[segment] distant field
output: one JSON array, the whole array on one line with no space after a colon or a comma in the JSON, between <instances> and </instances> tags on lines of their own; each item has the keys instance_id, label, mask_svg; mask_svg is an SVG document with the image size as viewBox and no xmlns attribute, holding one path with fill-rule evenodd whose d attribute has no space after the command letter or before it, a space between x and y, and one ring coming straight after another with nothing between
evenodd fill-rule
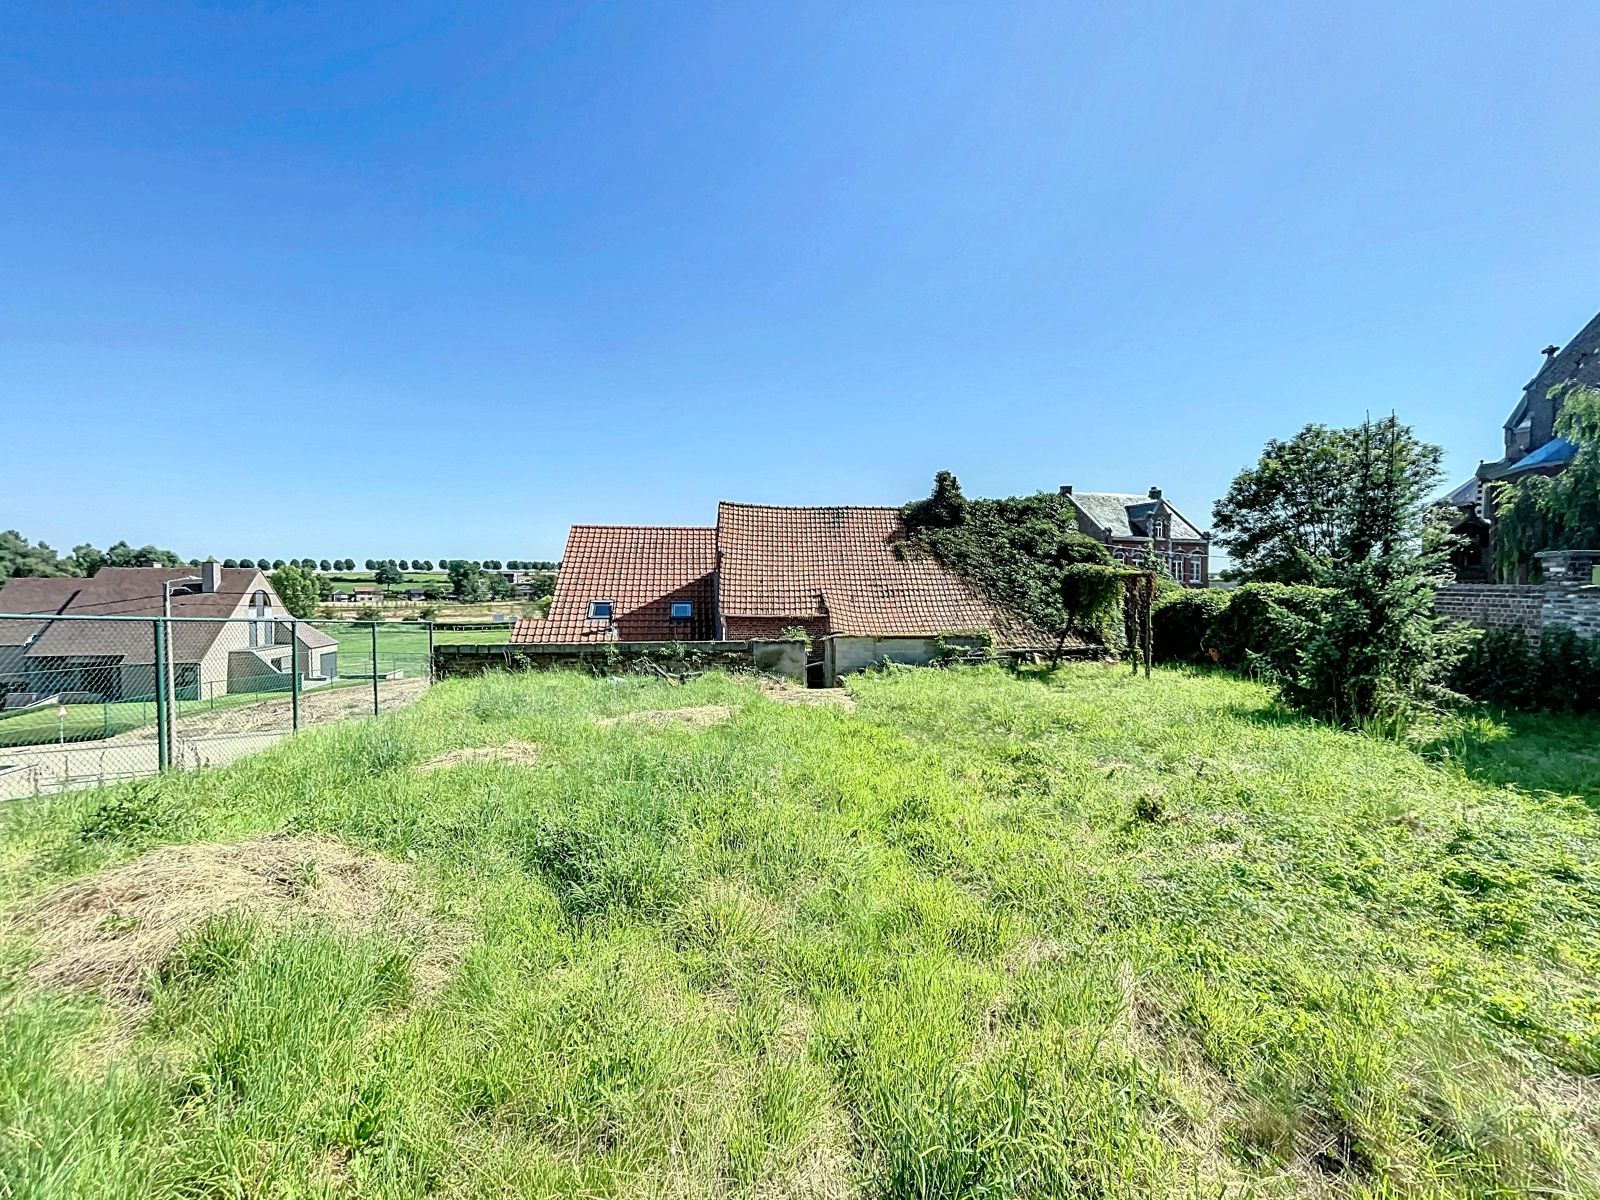
<instances>
[{"instance_id":1,"label":"distant field","mask_svg":"<svg viewBox=\"0 0 1600 1200\"><path fill-rule=\"evenodd\" d=\"M1600 720L1461 721L1412 746L1345 733L1282 711L1264 688L1219 674L1158 669L1152 679L1085 664L1016 678L996 669L894 670L851 679L848 694L789 692L713 673L684 685L560 672L446 681L409 710L306 733L228 767L0 809L0 1194L22 1196L582 1197L639 1200L1218 1200L1499 1200L1600 1195L1600 776Z\"/></svg>"}]
</instances>

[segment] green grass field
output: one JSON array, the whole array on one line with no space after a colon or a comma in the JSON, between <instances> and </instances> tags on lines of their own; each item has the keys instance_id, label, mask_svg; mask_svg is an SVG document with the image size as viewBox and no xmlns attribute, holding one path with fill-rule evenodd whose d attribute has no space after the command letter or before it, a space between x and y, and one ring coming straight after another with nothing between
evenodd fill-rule
<instances>
[{"instance_id":1,"label":"green grass field","mask_svg":"<svg viewBox=\"0 0 1600 1200\"><path fill-rule=\"evenodd\" d=\"M1600 788L1593 769L1600 722L1543 718L1533 725L1466 724L1418 747L1371 740L1285 715L1260 687L1223 676L1079 667L1017 680L994 668L895 672L852 680L857 709L790 706L718 674L684 686L565 673L450 681L396 715L315 730L225 769L0 807L0 905L15 918L0 947L0 1194L9 1196L1488 1197L1600 1195ZM180 845L240 842L279 832L329 837L415 876L431 925L307 917L286 926L215 916L158 957L137 999L104 999L36 978L61 949L28 913L51 889ZM277 879L295 895L341 897L350 880L309 862ZM442 751L511 744L524 760L416 769ZM158 935L113 909L96 937ZM625 719L634 712L687 709L696 724ZM180 871L163 886L205 889Z\"/></svg>"}]
</instances>

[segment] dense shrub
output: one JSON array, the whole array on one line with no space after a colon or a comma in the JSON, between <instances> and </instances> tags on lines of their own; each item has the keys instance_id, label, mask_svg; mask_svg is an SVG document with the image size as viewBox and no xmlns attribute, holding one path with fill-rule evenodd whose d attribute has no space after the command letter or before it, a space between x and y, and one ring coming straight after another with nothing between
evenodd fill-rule
<instances>
[{"instance_id":1,"label":"dense shrub","mask_svg":"<svg viewBox=\"0 0 1600 1200\"><path fill-rule=\"evenodd\" d=\"M1231 593L1219 590L1184 589L1158 599L1152 614L1153 647L1156 658L1163 662L1216 662L1221 658L1214 629L1218 620L1229 607Z\"/></svg>"},{"instance_id":2,"label":"dense shrub","mask_svg":"<svg viewBox=\"0 0 1600 1200\"><path fill-rule=\"evenodd\" d=\"M1448 683L1451 689L1474 700L1510 709L1600 712L1600 638L1583 639L1570 630L1558 627L1544 630L1538 649L1531 648L1519 629L1496 629L1474 633L1467 649L1455 665Z\"/></svg>"},{"instance_id":3,"label":"dense shrub","mask_svg":"<svg viewBox=\"0 0 1600 1200\"><path fill-rule=\"evenodd\" d=\"M1234 590L1224 611L1215 620L1212 633L1223 664L1273 678L1289 678L1296 671L1303 648L1320 625L1332 593L1329 589L1306 585L1251 583Z\"/></svg>"}]
</instances>

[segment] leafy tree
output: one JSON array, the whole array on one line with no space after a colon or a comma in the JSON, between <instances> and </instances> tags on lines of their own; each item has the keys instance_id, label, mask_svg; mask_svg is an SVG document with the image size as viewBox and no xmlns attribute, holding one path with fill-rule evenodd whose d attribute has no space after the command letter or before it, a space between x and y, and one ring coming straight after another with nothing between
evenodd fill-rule
<instances>
[{"instance_id":1,"label":"leafy tree","mask_svg":"<svg viewBox=\"0 0 1600 1200\"><path fill-rule=\"evenodd\" d=\"M460 601L469 603L482 601L489 598L489 585L479 565L463 560L454 560L449 567L449 578L453 595Z\"/></svg>"},{"instance_id":2,"label":"leafy tree","mask_svg":"<svg viewBox=\"0 0 1600 1200\"><path fill-rule=\"evenodd\" d=\"M0 531L0 578L15 576L46 576L83 574L74 559L61 559L49 545L43 542L32 543L15 530Z\"/></svg>"},{"instance_id":3,"label":"leafy tree","mask_svg":"<svg viewBox=\"0 0 1600 1200\"><path fill-rule=\"evenodd\" d=\"M271 569L271 563L267 558L263 557L257 559L254 564L259 570L266 571Z\"/></svg>"},{"instance_id":4,"label":"leafy tree","mask_svg":"<svg viewBox=\"0 0 1600 1200\"><path fill-rule=\"evenodd\" d=\"M274 571L268 578L288 613L298 618L308 618L315 615L320 597L317 583L315 578L294 564L285 564Z\"/></svg>"},{"instance_id":5,"label":"leafy tree","mask_svg":"<svg viewBox=\"0 0 1600 1200\"><path fill-rule=\"evenodd\" d=\"M233 569L238 567L238 560L231 558L223 560L222 566L225 568Z\"/></svg>"},{"instance_id":6,"label":"leafy tree","mask_svg":"<svg viewBox=\"0 0 1600 1200\"><path fill-rule=\"evenodd\" d=\"M275 559L271 564L272 571L281 570L286 565L284 559Z\"/></svg>"},{"instance_id":7,"label":"leafy tree","mask_svg":"<svg viewBox=\"0 0 1600 1200\"><path fill-rule=\"evenodd\" d=\"M1495 484L1494 510L1495 514L1494 544L1497 571L1506 579L1525 579L1540 550L1583 549L1600 544L1600 390L1579 387L1566 392L1554 432L1578 446L1573 459L1558 476L1528 478L1516 484Z\"/></svg>"},{"instance_id":8,"label":"leafy tree","mask_svg":"<svg viewBox=\"0 0 1600 1200\"><path fill-rule=\"evenodd\" d=\"M364 568L369 571L371 571L375 569L377 565L376 561L370 558L364 561Z\"/></svg>"},{"instance_id":9,"label":"leafy tree","mask_svg":"<svg viewBox=\"0 0 1600 1200\"><path fill-rule=\"evenodd\" d=\"M432 571L434 567L432 560L424 560L420 569L424 571Z\"/></svg>"},{"instance_id":10,"label":"leafy tree","mask_svg":"<svg viewBox=\"0 0 1600 1200\"><path fill-rule=\"evenodd\" d=\"M1248 581L1298 583L1312 582L1320 567L1330 563L1345 531L1340 527L1348 512L1345 495L1353 453L1352 430L1309 424L1289 440L1269 440L1257 464L1239 473L1212 511L1217 543L1226 548L1236 564L1232 575Z\"/></svg>"},{"instance_id":11,"label":"leafy tree","mask_svg":"<svg viewBox=\"0 0 1600 1200\"><path fill-rule=\"evenodd\" d=\"M1317 563L1317 582L1332 589L1322 621L1305 644L1299 667L1282 685L1283 698L1300 709L1341 724L1361 724L1375 719L1403 722L1437 693L1463 643L1460 634L1447 629L1434 610L1434 590L1448 579L1449 537L1429 501L1441 478L1439 447L1422 442L1393 416L1350 430L1349 477L1337 492L1341 507L1335 519L1338 538L1327 563Z\"/></svg>"},{"instance_id":12,"label":"leafy tree","mask_svg":"<svg viewBox=\"0 0 1600 1200\"><path fill-rule=\"evenodd\" d=\"M327 572L333 569L330 560L322 559L319 564L320 570L323 572Z\"/></svg>"},{"instance_id":13,"label":"leafy tree","mask_svg":"<svg viewBox=\"0 0 1600 1200\"><path fill-rule=\"evenodd\" d=\"M387 560L378 564L374 572L375 582L381 585L394 585L403 583L405 579L404 575L395 562L391 560Z\"/></svg>"},{"instance_id":14,"label":"leafy tree","mask_svg":"<svg viewBox=\"0 0 1600 1200\"><path fill-rule=\"evenodd\" d=\"M487 586L489 598L496 600L514 599L517 593L514 585L501 574L492 572L485 572L483 577Z\"/></svg>"}]
</instances>

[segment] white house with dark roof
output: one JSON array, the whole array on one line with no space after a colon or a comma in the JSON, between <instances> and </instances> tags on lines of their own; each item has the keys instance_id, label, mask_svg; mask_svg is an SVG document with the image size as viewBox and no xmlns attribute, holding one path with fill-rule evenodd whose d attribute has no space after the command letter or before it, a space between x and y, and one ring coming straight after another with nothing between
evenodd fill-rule
<instances>
[{"instance_id":1,"label":"white house with dark roof","mask_svg":"<svg viewBox=\"0 0 1600 1200\"><path fill-rule=\"evenodd\" d=\"M1060 487L1060 494L1070 500L1076 511L1079 531L1104 543L1119 562L1141 567L1152 553L1173 579L1189 587L1208 588L1210 535L1200 530L1164 498L1160 488L1152 487L1144 494L1076 491L1070 484Z\"/></svg>"},{"instance_id":2,"label":"white house with dark roof","mask_svg":"<svg viewBox=\"0 0 1600 1200\"><path fill-rule=\"evenodd\" d=\"M199 581L172 589L171 615L178 618L230 618L226 620L176 620L169 625L175 692L179 699L201 699L223 694L288 689L291 652L303 679L314 685L337 675L337 641L314 627L292 621L264 573L254 568L223 568L213 560L198 568L106 567L90 578L23 578L6 580L0 588L0 614L19 614L32 619L0 619L0 696L71 694L75 699L117 701L149 698L155 691L155 639L153 623L124 620L77 620L82 617L161 617L165 583L198 574Z\"/></svg>"}]
</instances>

